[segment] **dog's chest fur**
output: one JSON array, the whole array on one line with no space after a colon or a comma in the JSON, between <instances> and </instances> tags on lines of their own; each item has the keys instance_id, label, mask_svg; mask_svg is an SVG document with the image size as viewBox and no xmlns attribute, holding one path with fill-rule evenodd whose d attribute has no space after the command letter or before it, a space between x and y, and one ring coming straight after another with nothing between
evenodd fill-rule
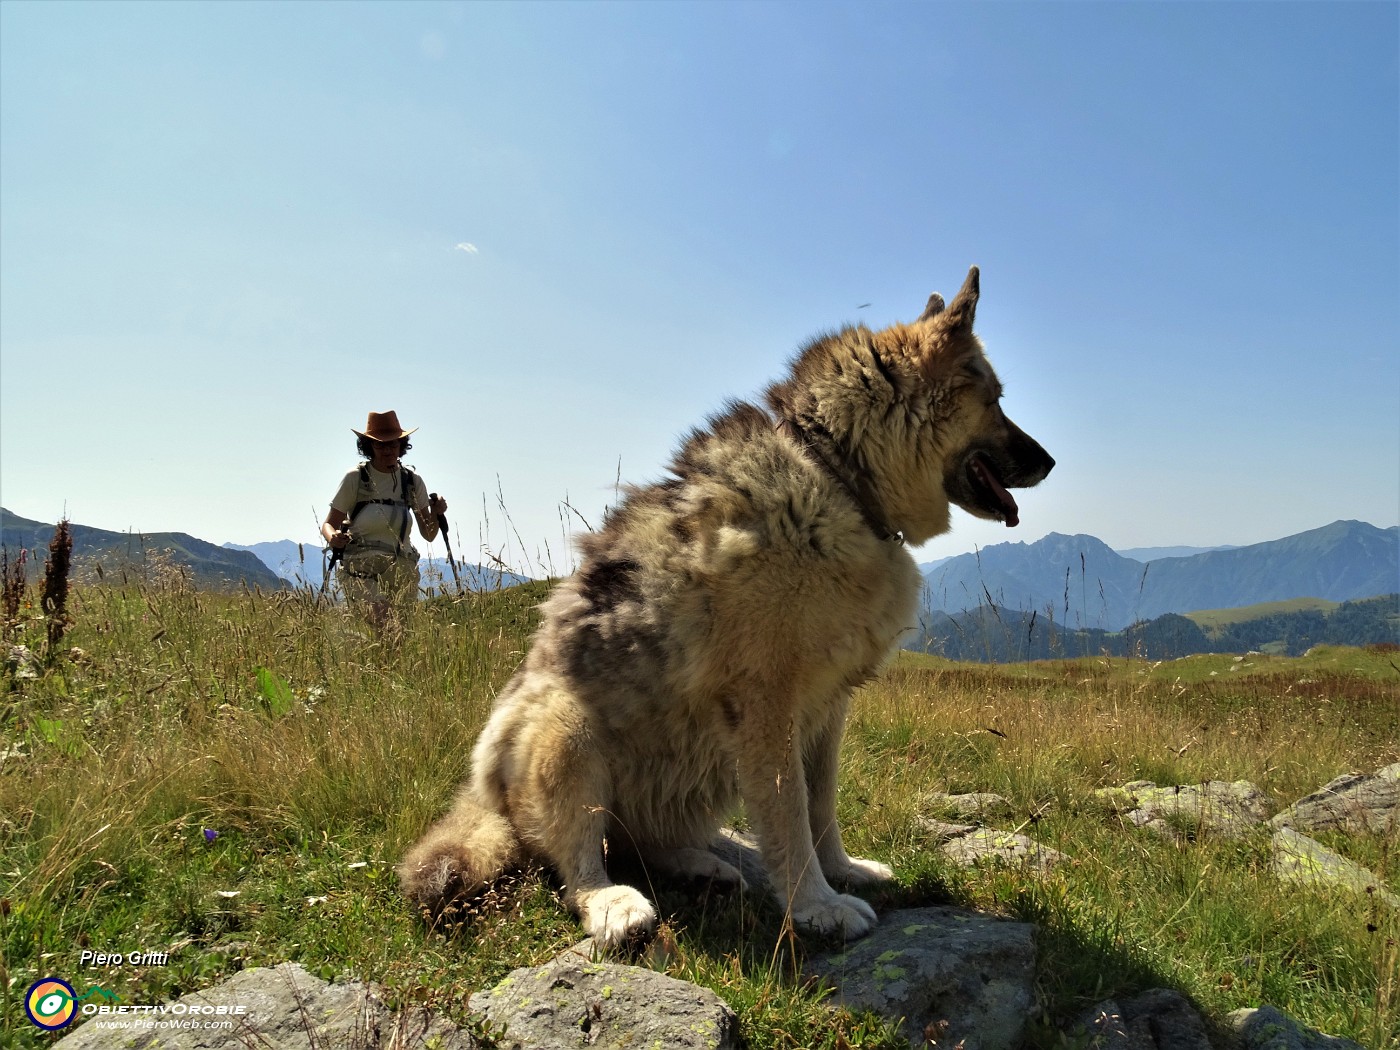
<instances>
[{"instance_id":1,"label":"dog's chest fur","mask_svg":"<svg viewBox=\"0 0 1400 1050\"><path fill-rule=\"evenodd\" d=\"M920 578L911 556L898 542L876 535L837 482L789 438L776 432L772 418L750 405L738 405L686 444L672 480L633 491L602 531L583 540L584 565L551 598L530 659L568 678L571 687L621 732L633 732L653 716L671 726L682 713L697 729L719 718L737 730L750 704L787 704L796 723L826 721L831 704L844 704L848 690L874 674L915 619Z\"/></svg>"}]
</instances>

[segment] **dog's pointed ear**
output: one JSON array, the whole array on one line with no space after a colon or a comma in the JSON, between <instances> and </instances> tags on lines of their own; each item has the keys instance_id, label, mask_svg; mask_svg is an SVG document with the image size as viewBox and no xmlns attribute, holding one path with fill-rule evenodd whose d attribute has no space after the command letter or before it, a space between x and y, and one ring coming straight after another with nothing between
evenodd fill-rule
<instances>
[{"instance_id":1,"label":"dog's pointed ear","mask_svg":"<svg viewBox=\"0 0 1400 1050\"><path fill-rule=\"evenodd\" d=\"M970 332L973 325L976 307L979 296L979 270L977 266L972 266L961 288L953 300L941 314L940 322L947 329L962 329Z\"/></svg>"},{"instance_id":2,"label":"dog's pointed ear","mask_svg":"<svg viewBox=\"0 0 1400 1050\"><path fill-rule=\"evenodd\" d=\"M918 319L918 322L923 322L931 319L944 310L945 306L945 302L942 296L937 292L933 292L929 298L925 310Z\"/></svg>"}]
</instances>

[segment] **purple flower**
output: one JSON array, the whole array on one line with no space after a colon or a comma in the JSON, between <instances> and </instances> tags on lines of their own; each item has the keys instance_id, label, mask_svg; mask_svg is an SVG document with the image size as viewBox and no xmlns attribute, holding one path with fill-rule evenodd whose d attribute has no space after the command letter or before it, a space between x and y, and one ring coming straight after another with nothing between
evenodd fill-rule
<instances>
[{"instance_id":1,"label":"purple flower","mask_svg":"<svg viewBox=\"0 0 1400 1050\"><path fill-rule=\"evenodd\" d=\"M203 829L203 834L206 842L211 843L218 837L218 831L208 828Z\"/></svg>"}]
</instances>

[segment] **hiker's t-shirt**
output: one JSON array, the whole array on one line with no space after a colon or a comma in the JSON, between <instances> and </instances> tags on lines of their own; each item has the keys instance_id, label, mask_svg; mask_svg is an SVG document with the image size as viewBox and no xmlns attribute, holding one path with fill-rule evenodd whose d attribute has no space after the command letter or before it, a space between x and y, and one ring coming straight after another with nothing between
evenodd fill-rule
<instances>
[{"instance_id":1,"label":"hiker's t-shirt","mask_svg":"<svg viewBox=\"0 0 1400 1050\"><path fill-rule=\"evenodd\" d=\"M399 505L369 503L363 507L350 526L352 541L347 550L347 557L360 551L377 551L394 554L403 535L402 555L418 557L411 541L414 525L410 508ZM346 474L331 502L331 507L349 516L359 501L377 499L397 501L403 499L401 467L389 473L380 472L372 466L366 466L369 484L362 492L359 467ZM426 512L428 505L428 493L423 479L414 474L408 498L411 508Z\"/></svg>"}]
</instances>

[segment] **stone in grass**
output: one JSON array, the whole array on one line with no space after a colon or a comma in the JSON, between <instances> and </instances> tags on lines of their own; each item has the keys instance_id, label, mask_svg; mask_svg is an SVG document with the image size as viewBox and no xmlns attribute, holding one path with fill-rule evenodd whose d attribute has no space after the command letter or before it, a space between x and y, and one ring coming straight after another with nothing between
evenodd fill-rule
<instances>
[{"instance_id":1,"label":"stone in grass","mask_svg":"<svg viewBox=\"0 0 1400 1050\"><path fill-rule=\"evenodd\" d=\"M1186 997L1173 989L1151 989L1123 1002L1108 1000L1100 1003L1087 1012L1069 1032L1071 1045L1083 1046L1091 1050L1212 1050L1205 1025L1199 1013Z\"/></svg>"},{"instance_id":2,"label":"stone in grass","mask_svg":"<svg viewBox=\"0 0 1400 1050\"><path fill-rule=\"evenodd\" d=\"M15 679L22 680L37 680L41 675L41 667L38 657L26 646L21 643L7 646L5 661L6 667Z\"/></svg>"},{"instance_id":3,"label":"stone in grass","mask_svg":"<svg viewBox=\"0 0 1400 1050\"><path fill-rule=\"evenodd\" d=\"M1274 818L1270 823L1276 827L1289 827L1302 831L1340 830L1345 831L1363 830L1381 834L1391 831L1400 831L1400 762L1383 768L1373 774L1346 774L1333 780L1315 792L1305 797Z\"/></svg>"},{"instance_id":4,"label":"stone in grass","mask_svg":"<svg viewBox=\"0 0 1400 1050\"><path fill-rule=\"evenodd\" d=\"M989 863L1037 870L1045 873L1069 858L1065 854L1037 842L1023 835L986 828L978 828L956 837L941 846L939 852L960 866L969 867Z\"/></svg>"},{"instance_id":5,"label":"stone in grass","mask_svg":"<svg viewBox=\"0 0 1400 1050\"><path fill-rule=\"evenodd\" d=\"M1236 1010L1227 1016L1227 1022L1239 1038L1240 1050L1365 1050L1361 1045L1345 1038L1327 1035L1306 1027L1272 1006L1265 1005L1255 1009Z\"/></svg>"},{"instance_id":6,"label":"stone in grass","mask_svg":"<svg viewBox=\"0 0 1400 1050\"><path fill-rule=\"evenodd\" d=\"M323 1047L354 1047L358 1050L477 1050L479 1044L471 1035L418 1007L396 1012L386 1007L376 986L358 982L329 983L308 973L300 964L290 963L246 970L213 987L176 999L180 1013L171 1011L167 1019L201 1024L226 1022L228 1027L154 1027L162 1018L151 1013L119 1018L128 1024L123 1031L105 1027L103 1017L95 1017L55 1044L55 1050L104 1050L113 1046L141 1050L243 1050L254 1045L262 1050L306 1050ZM241 1015L228 1012L241 1008Z\"/></svg>"},{"instance_id":7,"label":"stone in grass","mask_svg":"<svg viewBox=\"0 0 1400 1050\"><path fill-rule=\"evenodd\" d=\"M470 996L468 1008L485 1016L493 1029L504 1025L504 1033L492 1044L502 1050L531 1050L560 1047L629 1048L665 1047L669 1050L727 1050L739 1046L737 1018L714 992L641 967L592 960L583 950L569 950L544 966L514 970L493 989Z\"/></svg>"},{"instance_id":8,"label":"stone in grass","mask_svg":"<svg viewBox=\"0 0 1400 1050\"><path fill-rule=\"evenodd\" d=\"M949 823L925 816L918 818L918 824L931 838L931 844L937 845L954 841L977 830L976 825Z\"/></svg>"},{"instance_id":9,"label":"stone in grass","mask_svg":"<svg viewBox=\"0 0 1400 1050\"><path fill-rule=\"evenodd\" d=\"M868 1010L891 1020L903 1019L901 1030L914 1047L925 1047L931 1038L940 1046L963 1046L964 1050L1009 1050L1020 1045L1034 1000L1035 953L1034 926L949 907L933 907L890 912L870 934L836 954L811 958L805 969L833 987L832 1002L853 1009Z\"/></svg>"},{"instance_id":10,"label":"stone in grass","mask_svg":"<svg viewBox=\"0 0 1400 1050\"><path fill-rule=\"evenodd\" d=\"M1067 859L1066 855L1020 834L960 824L946 823L930 817L920 817L919 824L929 835L941 854L960 867L972 867L986 862L1046 872Z\"/></svg>"},{"instance_id":11,"label":"stone in grass","mask_svg":"<svg viewBox=\"0 0 1400 1050\"><path fill-rule=\"evenodd\" d=\"M1203 832L1226 838L1238 838L1269 818L1272 808L1267 796L1249 781L1207 781L1200 784L1159 787L1149 782L1135 782L1120 789L1109 789L1099 795L1115 808L1121 808L1123 796L1130 798L1136 806L1126 817L1132 823L1178 840Z\"/></svg>"},{"instance_id":12,"label":"stone in grass","mask_svg":"<svg viewBox=\"0 0 1400 1050\"><path fill-rule=\"evenodd\" d=\"M951 815L962 820L984 820L997 815L1004 815L1010 812L1012 808L1010 802L1004 797L998 794L986 792L979 792L956 794L934 792L924 796L923 803L924 807L938 813Z\"/></svg>"},{"instance_id":13,"label":"stone in grass","mask_svg":"<svg viewBox=\"0 0 1400 1050\"><path fill-rule=\"evenodd\" d=\"M1285 880L1367 894L1392 907L1400 906L1400 898L1389 892L1375 874L1349 861L1313 840L1289 828L1279 828L1272 837L1272 868L1276 875Z\"/></svg>"}]
</instances>

